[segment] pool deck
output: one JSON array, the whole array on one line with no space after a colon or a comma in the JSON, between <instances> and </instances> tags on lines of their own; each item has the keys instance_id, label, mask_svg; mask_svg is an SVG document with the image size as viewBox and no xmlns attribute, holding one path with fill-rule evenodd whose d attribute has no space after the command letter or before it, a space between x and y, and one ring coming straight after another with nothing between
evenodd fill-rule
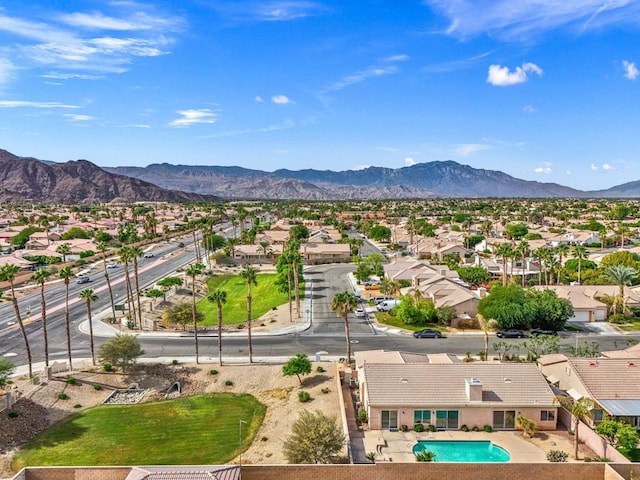
<instances>
[{"instance_id":1,"label":"pool deck","mask_svg":"<svg viewBox=\"0 0 640 480\"><path fill-rule=\"evenodd\" d=\"M374 430L364 432L364 444L366 452L377 452L376 462L416 463L412 448L419 440L447 440L452 441L475 440L488 440L505 449L510 455L510 462L521 463L547 463L545 451L529 442L521 437L521 432L511 431L499 431L490 433L479 432L446 431L436 432L397 432Z\"/></svg>"}]
</instances>

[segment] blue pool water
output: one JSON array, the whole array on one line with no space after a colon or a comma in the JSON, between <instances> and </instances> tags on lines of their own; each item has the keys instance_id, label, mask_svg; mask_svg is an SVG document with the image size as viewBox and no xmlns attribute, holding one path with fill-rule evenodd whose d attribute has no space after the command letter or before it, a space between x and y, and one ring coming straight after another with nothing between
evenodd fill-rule
<instances>
[{"instance_id":1,"label":"blue pool water","mask_svg":"<svg viewBox=\"0 0 640 480\"><path fill-rule=\"evenodd\" d=\"M419 441L413 448L413 453L415 454L421 451L430 451L435 452L434 462L472 462L476 463L487 462L508 462L510 458L509 452L489 441Z\"/></svg>"}]
</instances>

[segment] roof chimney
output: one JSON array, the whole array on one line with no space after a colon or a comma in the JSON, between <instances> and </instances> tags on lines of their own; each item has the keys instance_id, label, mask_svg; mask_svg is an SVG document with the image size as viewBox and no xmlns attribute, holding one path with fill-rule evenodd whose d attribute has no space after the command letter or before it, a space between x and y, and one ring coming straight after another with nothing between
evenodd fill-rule
<instances>
[{"instance_id":1,"label":"roof chimney","mask_svg":"<svg viewBox=\"0 0 640 480\"><path fill-rule=\"evenodd\" d=\"M470 402L482 402L482 390L483 384L479 379L473 378L465 379L465 388L467 397Z\"/></svg>"}]
</instances>

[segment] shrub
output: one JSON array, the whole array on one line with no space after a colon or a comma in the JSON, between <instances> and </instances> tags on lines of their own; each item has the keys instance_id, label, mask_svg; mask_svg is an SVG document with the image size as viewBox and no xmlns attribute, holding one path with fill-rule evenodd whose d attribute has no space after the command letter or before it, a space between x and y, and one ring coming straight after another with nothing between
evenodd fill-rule
<instances>
[{"instance_id":1,"label":"shrub","mask_svg":"<svg viewBox=\"0 0 640 480\"><path fill-rule=\"evenodd\" d=\"M584 458L584 462L604 462L606 463L611 461L612 460L606 457L597 456L591 457L585 456Z\"/></svg>"},{"instance_id":2,"label":"shrub","mask_svg":"<svg viewBox=\"0 0 640 480\"><path fill-rule=\"evenodd\" d=\"M460 428L460 430L464 432L468 432L469 430L468 426L465 424L463 424Z\"/></svg>"},{"instance_id":3,"label":"shrub","mask_svg":"<svg viewBox=\"0 0 640 480\"><path fill-rule=\"evenodd\" d=\"M300 391L298 394L298 398L301 403L305 403L311 400L311 396L308 392L304 391Z\"/></svg>"},{"instance_id":4,"label":"shrub","mask_svg":"<svg viewBox=\"0 0 640 480\"><path fill-rule=\"evenodd\" d=\"M96 391L100 391L102 388L102 386L98 384L94 384L96 385L93 385L93 387Z\"/></svg>"},{"instance_id":5,"label":"shrub","mask_svg":"<svg viewBox=\"0 0 640 480\"><path fill-rule=\"evenodd\" d=\"M618 324L623 324L628 322L628 321L627 317L623 314L619 313L612 315L608 317L608 321L611 323Z\"/></svg>"},{"instance_id":6,"label":"shrub","mask_svg":"<svg viewBox=\"0 0 640 480\"><path fill-rule=\"evenodd\" d=\"M318 373L322 373L326 371L325 370L322 366L318 366L316 370Z\"/></svg>"},{"instance_id":7,"label":"shrub","mask_svg":"<svg viewBox=\"0 0 640 480\"><path fill-rule=\"evenodd\" d=\"M9 411L8 413L8 417L11 418L17 418L19 415L20 414L16 411Z\"/></svg>"},{"instance_id":8,"label":"shrub","mask_svg":"<svg viewBox=\"0 0 640 480\"><path fill-rule=\"evenodd\" d=\"M57 398L60 400L65 400L69 399L69 397L66 393L62 392L63 393L58 393Z\"/></svg>"},{"instance_id":9,"label":"shrub","mask_svg":"<svg viewBox=\"0 0 640 480\"><path fill-rule=\"evenodd\" d=\"M402 425L401 426L401 431L404 432L408 432L409 430L408 426L404 424Z\"/></svg>"},{"instance_id":10,"label":"shrub","mask_svg":"<svg viewBox=\"0 0 640 480\"><path fill-rule=\"evenodd\" d=\"M361 423L365 423L368 421L368 417L366 409L362 407L360 407L357 412L357 415L358 419Z\"/></svg>"},{"instance_id":11,"label":"shrub","mask_svg":"<svg viewBox=\"0 0 640 480\"><path fill-rule=\"evenodd\" d=\"M416 460L419 462L432 462L435 458L436 454L432 451L422 451L415 454Z\"/></svg>"},{"instance_id":12,"label":"shrub","mask_svg":"<svg viewBox=\"0 0 640 480\"><path fill-rule=\"evenodd\" d=\"M479 432L480 430L480 429L477 425L473 427L472 430L474 432Z\"/></svg>"},{"instance_id":13,"label":"shrub","mask_svg":"<svg viewBox=\"0 0 640 480\"><path fill-rule=\"evenodd\" d=\"M424 425L422 424L416 424L414 427L414 431L419 433L424 431Z\"/></svg>"},{"instance_id":14,"label":"shrub","mask_svg":"<svg viewBox=\"0 0 640 480\"><path fill-rule=\"evenodd\" d=\"M238 324L237 328L240 329L244 329L245 327L246 326L242 323Z\"/></svg>"},{"instance_id":15,"label":"shrub","mask_svg":"<svg viewBox=\"0 0 640 480\"><path fill-rule=\"evenodd\" d=\"M209 371L210 375L217 375L218 373L218 371L214 369L213 369Z\"/></svg>"},{"instance_id":16,"label":"shrub","mask_svg":"<svg viewBox=\"0 0 640 480\"><path fill-rule=\"evenodd\" d=\"M114 370L112 364L110 363L104 363L103 366L103 370L106 372L112 372Z\"/></svg>"},{"instance_id":17,"label":"shrub","mask_svg":"<svg viewBox=\"0 0 640 480\"><path fill-rule=\"evenodd\" d=\"M492 426L490 425L486 425L483 427L483 431L487 433L491 433L492 431Z\"/></svg>"},{"instance_id":18,"label":"shrub","mask_svg":"<svg viewBox=\"0 0 640 480\"><path fill-rule=\"evenodd\" d=\"M546 456L548 461L551 462L556 463L560 463L567 462L568 455L566 452L559 450L552 450L548 452Z\"/></svg>"},{"instance_id":19,"label":"shrub","mask_svg":"<svg viewBox=\"0 0 640 480\"><path fill-rule=\"evenodd\" d=\"M73 407L73 408L78 409L82 407L82 405L80 404L75 404Z\"/></svg>"},{"instance_id":20,"label":"shrub","mask_svg":"<svg viewBox=\"0 0 640 480\"><path fill-rule=\"evenodd\" d=\"M172 360L172 365L176 365L180 362L176 359Z\"/></svg>"},{"instance_id":21,"label":"shrub","mask_svg":"<svg viewBox=\"0 0 640 480\"><path fill-rule=\"evenodd\" d=\"M225 383L226 386L233 386L233 382L230 380L226 380Z\"/></svg>"},{"instance_id":22,"label":"shrub","mask_svg":"<svg viewBox=\"0 0 640 480\"><path fill-rule=\"evenodd\" d=\"M66 379L66 383L69 385L76 385L78 383L76 378L74 377L70 377Z\"/></svg>"},{"instance_id":23,"label":"shrub","mask_svg":"<svg viewBox=\"0 0 640 480\"><path fill-rule=\"evenodd\" d=\"M266 442L268 439L268 437L264 436L262 436L261 439L262 442Z\"/></svg>"},{"instance_id":24,"label":"shrub","mask_svg":"<svg viewBox=\"0 0 640 480\"><path fill-rule=\"evenodd\" d=\"M436 432L437 429L435 425L431 424L430 424L428 428L429 432Z\"/></svg>"},{"instance_id":25,"label":"shrub","mask_svg":"<svg viewBox=\"0 0 640 480\"><path fill-rule=\"evenodd\" d=\"M330 389L326 387L325 387L321 389L321 392L324 394L328 394L330 391Z\"/></svg>"}]
</instances>

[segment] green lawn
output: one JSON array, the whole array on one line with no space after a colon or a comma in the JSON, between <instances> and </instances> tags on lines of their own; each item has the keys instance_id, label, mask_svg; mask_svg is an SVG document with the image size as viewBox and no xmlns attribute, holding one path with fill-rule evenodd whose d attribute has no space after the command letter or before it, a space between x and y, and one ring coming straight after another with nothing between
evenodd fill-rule
<instances>
[{"instance_id":1,"label":"green lawn","mask_svg":"<svg viewBox=\"0 0 640 480\"><path fill-rule=\"evenodd\" d=\"M227 291L227 302L223 306L223 321L224 325L231 324L246 323L247 319L247 282L239 276L225 275L210 277L207 282L208 292L218 289ZM278 292L275 282L276 274L257 274L257 285L252 285L251 291L252 297L252 319L258 318L273 308L288 302L287 294ZM198 302L197 309L205 315L205 319L200 325L217 325L217 305L204 299ZM301 282L301 298L304 294L303 284Z\"/></svg>"},{"instance_id":2,"label":"green lawn","mask_svg":"<svg viewBox=\"0 0 640 480\"><path fill-rule=\"evenodd\" d=\"M617 327L624 331L631 332L639 331L640 329L640 318L631 318L633 319L628 319L628 323L622 324L617 325Z\"/></svg>"},{"instance_id":3,"label":"green lawn","mask_svg":"<svg viewBox=\"0 0 640 480\"><path fill-rule=\"evenodd\" d=\"M376 312L375 315L378 322L382 324L386 325L411 331L417 331L425 329L432 329L440 331L444 331L444 329L441 325L432 323L423 324L417 325L407 324L403 322L396 317L386 312Z\"/></svg>"},{"instance_id":4,"label":"green lawn","mask_svg":"<svg viewBox=\"0 0 640 480\"><path fill-rule=\"evenodd\" d=\"M104 405L89 409L65 420L30 441L14 458L12 467L16 471L25 466L130 465L179 465L224 464L239 454L239 420L248 422L243 427L243 452L250 445L264 418L266 407L251 395L236 395L228 393L218 393L133 405Z\"/></svg>"}]
</instances>

